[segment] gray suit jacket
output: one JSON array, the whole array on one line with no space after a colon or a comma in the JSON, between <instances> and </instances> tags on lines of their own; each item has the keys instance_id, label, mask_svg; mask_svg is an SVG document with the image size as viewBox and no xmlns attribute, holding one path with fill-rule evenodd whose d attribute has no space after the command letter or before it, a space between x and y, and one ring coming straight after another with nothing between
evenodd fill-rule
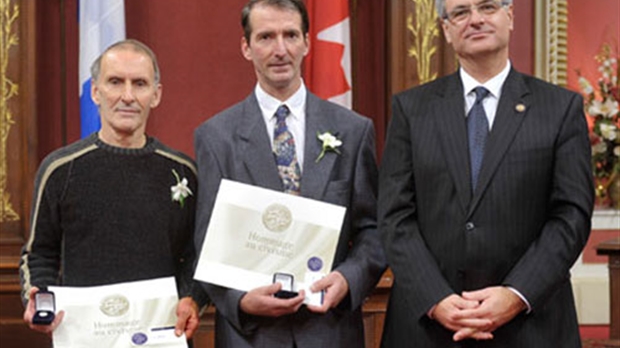
<instances>
[{"instance_id":1,"label":"gray suit jacket","mask_svg":"<svg viewBox=\"0 0 620 348\"><path fill-rule=\"evenodd\" d=\"M275 318L258 317L241 313L238 305L243 292L202 283L217 308L216 329L216 347L292 347L294 341L297 347L362 347L364 339L361 306L365 297L371 292L386 266L376 227L376 202L377 172L373 124L369 119L308 93L306 105L306 124L304 158L301 186L302 196L347 207L347 211L334 261L334 269L340 271L348 282L350 293L338 307L323 315L311 313L304 306L296 314ZM202 246L220 181L224 178L271 189L282 191L283 187L274 160L271 144L256 97L253 92L248 98L215 116L201 125L195 132L195 149L198 167L199 187L196 228L196 244L199 251ZM335 132L343 143L338 154L329 151L319 162L314 163L322 148L316 133Z\"/></svg>"},{"instance_id":2,"label":"gray suit jacket","mask_svg":"<svg viewBox=\"0 0 620 348\"><path fill-rule=\"evenodd\" d=\"M402 342L416 342L421 347L577 347L580 343L569 270L583 248L589 235L593 200L590 148L582 98L576 94L512 70L504 84L493 127L488 139L476 191L472 194L462 84L457 73L394 96L393 114L381 167L379 195L379 224L388 262L395 275L384 331L383 347L399 347ZM521 314L495 332L493 341L456 343L451 341L452 333L425 315L431 307L450 294L500 285L510 286L522 293L532 306L532 312Z\"/></svg>"}]
</instances>

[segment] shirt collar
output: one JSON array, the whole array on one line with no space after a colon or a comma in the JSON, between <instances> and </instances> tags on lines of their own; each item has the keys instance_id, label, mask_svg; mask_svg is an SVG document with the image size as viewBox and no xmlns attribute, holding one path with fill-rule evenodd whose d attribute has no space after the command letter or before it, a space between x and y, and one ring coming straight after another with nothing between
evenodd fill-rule
<instances>
[{"instance_id":1,"label":"shirt collar","mask_svg":"<svg viewBox=\"0 0 620 348\"><path fill-rule=\"evenodd\" d=\"M290 98L284 101L279 100L270 95L257 83L255 90L255 94L260 108L262 110L263 114L268 122L274 116L276 111L280 105L285 104L289 108L291 116L298 120L304 115L304 110L307 92L304 82L302 80L299 88Z\"/></svg>"},{"instance_id":2,"label":"shirt collar","mask_svg":"<svg viewBox=\"0 0 620 348\"><path fill-rule=\"evenodd\" d=\"M472 92L473 89L479 86L485 87L495 98L499 99L501 93L501 89L510 71L511 65L509 59L504 69L498 74L484 83L485 84L481 84L470 75L461 67L459 70L460 76L463 84L465 96Z\"/></svg>"}]
</instances>

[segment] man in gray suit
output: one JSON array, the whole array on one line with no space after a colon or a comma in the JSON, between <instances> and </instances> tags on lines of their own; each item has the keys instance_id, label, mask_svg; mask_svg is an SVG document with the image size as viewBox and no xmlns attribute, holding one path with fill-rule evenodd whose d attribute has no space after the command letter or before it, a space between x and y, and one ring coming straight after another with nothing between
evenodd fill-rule
<instances>
[{"instance_id":1,"label":"man in gray suit","mask_svg":"<svg viewBox=\"0 0 620 348\"><path fill-rule=\"evenodd\" d=\"M383 347L401 347L403 342L415 342L423 347L580 347L580 341L569 270L583 248L589 235L593 200L590 149L582 99L579 95L515 71L508 60L509 37L514 24L511 0L438 0L437 5L446 38L458 55L460 67L456 73L396 95L393 99L393 114L381 166L379 196L379 224L388 262L395 276L384 329Z\"/></svg>"},{"instance_id":2,"label":"man in gray suit","mask_svg":"<svg viewBox=\"0 0 620 348\"><path fill-rule=\"evenodd\" d=\"M375 155L374 128L371 120L332 103L321 100L306 90L300 75L301 62L308 51L308 14L301 0L252 0L243 8L242 23L245 33L240 45L244 57L253 63L258 81L254 90L245 100L218 114L200 126L195 133L195 146L199 176L196 241L198 248L202 246L220 181L224 178L344 206L347 210L335 256L333 271L312 285L312 291L325 291L323 306L302 306L303 292L291 299L280 299L273 296L282 286L278 283L244 292L203 283L217 309L216 324L216 347L362 347L364 343L361 307L365 297L371 292L386 266L376 227L376 199L377 171ZM325 142L316 136L328 132L343 143L330 147L322 154ZM282 147L281 136L286 136L286 145ZM283 161L282 154L289 156Z\"/></svg>"}]
</instances>

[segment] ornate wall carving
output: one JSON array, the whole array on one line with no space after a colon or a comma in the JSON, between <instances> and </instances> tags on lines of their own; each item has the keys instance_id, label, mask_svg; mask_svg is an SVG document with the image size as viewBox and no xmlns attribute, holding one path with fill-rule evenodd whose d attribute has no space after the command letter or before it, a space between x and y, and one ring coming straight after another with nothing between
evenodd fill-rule
<instances>
[{"instance_id":1,"label":"ornate wall carving","mask_svg":"<svg viewBox=\"0 0 620 348\"><path fill-rule=\"evenodd\" d=\"M549 82L563 86L567 86L567 47L568 7L567 0L545 0L543 1L536 1L536 32L535 39L536 51L535 72L536 76Z\"/></svg>"},{"instance_id":2,"label":"ornate wall carving","mask_svg":"<svg viewBox=\"0 0 620 348\"><path fill-rule=\"evenodd\" d=\"M388 70L390 95L397 93L402 90L428 82L436 78L453 72L456 67L456 57L451 47L445 42L436 11L434 0L393 0L389 2L388 19Z\"/></svg>"},{"instance_id":3,"label":"ornate wall carving","mask_svg":"<svg viewBox=\"0 0 620 348\"><path fill-rule=\"evenodd\" d=\"M7 221L15 221L20 219L19 215L12 207L10 194L7 189L9 183L8 170L8 140L12 125L15 123L12 112L9 107L9 100L19 93L19 84L11 80L7 75L11 48L18 45L19 41L18 37L14 28L14 24L19 15L19 6L16 4L11 4L9 0L0 0L0 223Z\"/></svg>"},{"instance_id":4,"label":"ornate wall carving","mask_svg":"<svg viewBox=\"0 0 620 348\"><path fill-rule=\"evenodd\" d=\"M22 321L23 310L19 294L18 262L21 248L28 236L28 219L34 174L38 163L36 147L37 143L36 130L36 88L35 22L37 1L27 0L0 0L0 320L0 340L2 347L40 347L49 346L49 339L44 335L34 334Z\"/></svg>"},{"instance_id":5,"label":"ornate wall carving","mask_svg":"<svg viewBox=\"0 0 620 348\"><path fill-rule=\"evenodd\" d=\"M439 37L439 29L437 19L437 15L434 4L434 0L411 0L415 5L415 22L413 14L409 14L407 18L407 29L413 37L413 41L409 47L407 55L416 61L417 78L420 84L424 84L437 78L437 71L432 71L432 59L437 51L436 41Z\"/></svg>"},{"instance_id":6,"label":"ornate wall carving","mask_svg":"<svg viewBox=\"0 0 620 348\"><path fill-rule=\"evenodd\" d=\"M34 174L37 165L35 109L36 95L34 82L36 78L35 63L35 10L35 2L27 0L0 0L0 285L3 284L5 274L11 278L17 278L8 271L17 265L20 250L27 237L28 231L28 219Z\"/></svg>"},{"instance_id":7,"label":"ornate wall carving","mask_svg":"<svg viewBox=\"0 0 620 348\"><path fill-rule=\"evenodd\" d=\"M27 219L32 191L32 182L36 165L36 138L34 83L35 77L34 60L34 5L32 1L18 0L0 0L0 286L4 272L16 266L20 249L27 235Z\"/></svg>"}]
</instances>

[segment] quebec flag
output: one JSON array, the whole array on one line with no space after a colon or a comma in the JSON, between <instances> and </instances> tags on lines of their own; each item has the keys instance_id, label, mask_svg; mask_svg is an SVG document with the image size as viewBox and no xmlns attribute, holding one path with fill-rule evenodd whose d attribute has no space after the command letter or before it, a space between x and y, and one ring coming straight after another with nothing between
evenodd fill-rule
<instances>
[{"instance_id":1,"label":"quebec flag","mask_svg":"<svg viewBox=\"0 0 620 348\"><path fill-rule=\"evenodd\" d=\"M101 125L97 107L91 99L91 80L90 67L99 55L109 46L117 41L125 39L125 19L124 0L79 0L79 26L80 30L79 37L79 72L81 128L81 137L83 138L100 129Z\"/></svg>"}]
</instances>

